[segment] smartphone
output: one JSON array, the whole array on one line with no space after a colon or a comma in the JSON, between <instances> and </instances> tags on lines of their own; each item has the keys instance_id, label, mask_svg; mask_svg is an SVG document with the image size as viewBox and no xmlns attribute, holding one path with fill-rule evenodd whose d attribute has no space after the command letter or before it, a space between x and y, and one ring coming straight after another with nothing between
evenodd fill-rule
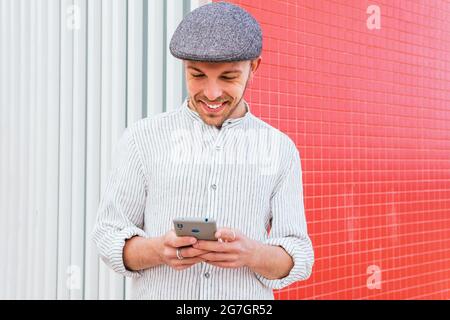
<instances>
[{"instance_id":1,"label":"smartphone","mask_svg":"<svg viewBox=\"0 0 450 320\"><path fill-rule=\"evenodd\" d=\"M215 237L216 230L217 232L216 221L213 219L208 218L188 217L180 217L174 219L173 222L175 230L177 236L191 236L196 238L199 240L217 240Z\"/></svg>"}]
</instances>

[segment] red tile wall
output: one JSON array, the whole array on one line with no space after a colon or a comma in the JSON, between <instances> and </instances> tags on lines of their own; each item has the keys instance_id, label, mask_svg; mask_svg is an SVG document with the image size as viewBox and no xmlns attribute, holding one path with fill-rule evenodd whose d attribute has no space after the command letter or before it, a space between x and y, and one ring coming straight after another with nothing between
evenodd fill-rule
<instances>
[{"instance_id":1,"label":"red tile wall","mask_svg":"<svg viewBox=\"0 0 450 320\"><path fill-rule=\"evenodd\" d=\"M311 278L274 293L277 299L450 299L450 2L442 0L388 0L366 1L336 0L307 0L273 1L243 0L234 2L251 12L261 24L264 35L263 61L254 81L245 94L254 114L286 133L295 141L300 152L303 171L305 205L309 231L315 250L316 260ZM366 23L370 15L366 10L371 4L380 7L381 28L369 30ZM379 281L371 282L379 274Z\"/></svg>"}]
</instances>

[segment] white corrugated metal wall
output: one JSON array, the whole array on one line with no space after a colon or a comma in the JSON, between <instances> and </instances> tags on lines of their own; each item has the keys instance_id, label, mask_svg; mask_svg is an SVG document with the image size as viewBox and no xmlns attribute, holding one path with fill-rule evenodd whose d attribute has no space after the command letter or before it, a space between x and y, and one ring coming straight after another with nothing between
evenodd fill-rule
<instances>
[{"instance_id":1,"label":"white corrugated metal wall","mask_svg":"<svg viewBox=\"0 0 450 320\"><path fill-rule=\"evenodd\" d=\"M90 238L100 197L109 171L114 145L127 125L143 117L178 107L186 95L181 62L173 58L168 50L170 37L183 15L207 1L199 0L0 0L0 262L0 299L122 299L129 296L129 282L110 271L100 260Z\"/></svg>"}]
</instances>

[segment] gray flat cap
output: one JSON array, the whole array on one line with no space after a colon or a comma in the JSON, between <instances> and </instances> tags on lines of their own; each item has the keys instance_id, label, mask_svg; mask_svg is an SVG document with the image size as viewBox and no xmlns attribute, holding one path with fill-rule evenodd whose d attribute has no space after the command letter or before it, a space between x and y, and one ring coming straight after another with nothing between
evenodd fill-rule
<instances>
[{"instance_id":1,"label":"gray flat cap","mask_svg":"<svg viewBox=\"0 0 450 320\"><path fill-rule=\"evenodd\" d=\"M204 5L187 14L178 26L172 37L169 47L172 55L179 59L212 62L222 62L251 60L256 58L261 54L262 48L262 32L257 20L246 11L238 6L224 2L217 2Z\"/></svg>"}]
</instances>

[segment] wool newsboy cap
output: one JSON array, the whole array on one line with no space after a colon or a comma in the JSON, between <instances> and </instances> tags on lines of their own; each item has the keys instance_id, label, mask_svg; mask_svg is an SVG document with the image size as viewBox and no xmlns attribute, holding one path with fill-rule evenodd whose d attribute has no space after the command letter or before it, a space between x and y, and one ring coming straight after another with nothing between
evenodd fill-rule
<instances>
[{"instance_id":1,"label":"wool newsboy cap","mask_svg":"<svg viewBox=\"0 0 450 320\"><path fill-rule=\"evenodd\" d=\"M225 62L249 60L255 59L261 54L262 48L262 32L260 26L253 16L239 6L224 2L208 3L188 13L178 26L173 35L169 47L172 55L179 59L188 60L212 62Z\"/></svg>"}]
</instances>

